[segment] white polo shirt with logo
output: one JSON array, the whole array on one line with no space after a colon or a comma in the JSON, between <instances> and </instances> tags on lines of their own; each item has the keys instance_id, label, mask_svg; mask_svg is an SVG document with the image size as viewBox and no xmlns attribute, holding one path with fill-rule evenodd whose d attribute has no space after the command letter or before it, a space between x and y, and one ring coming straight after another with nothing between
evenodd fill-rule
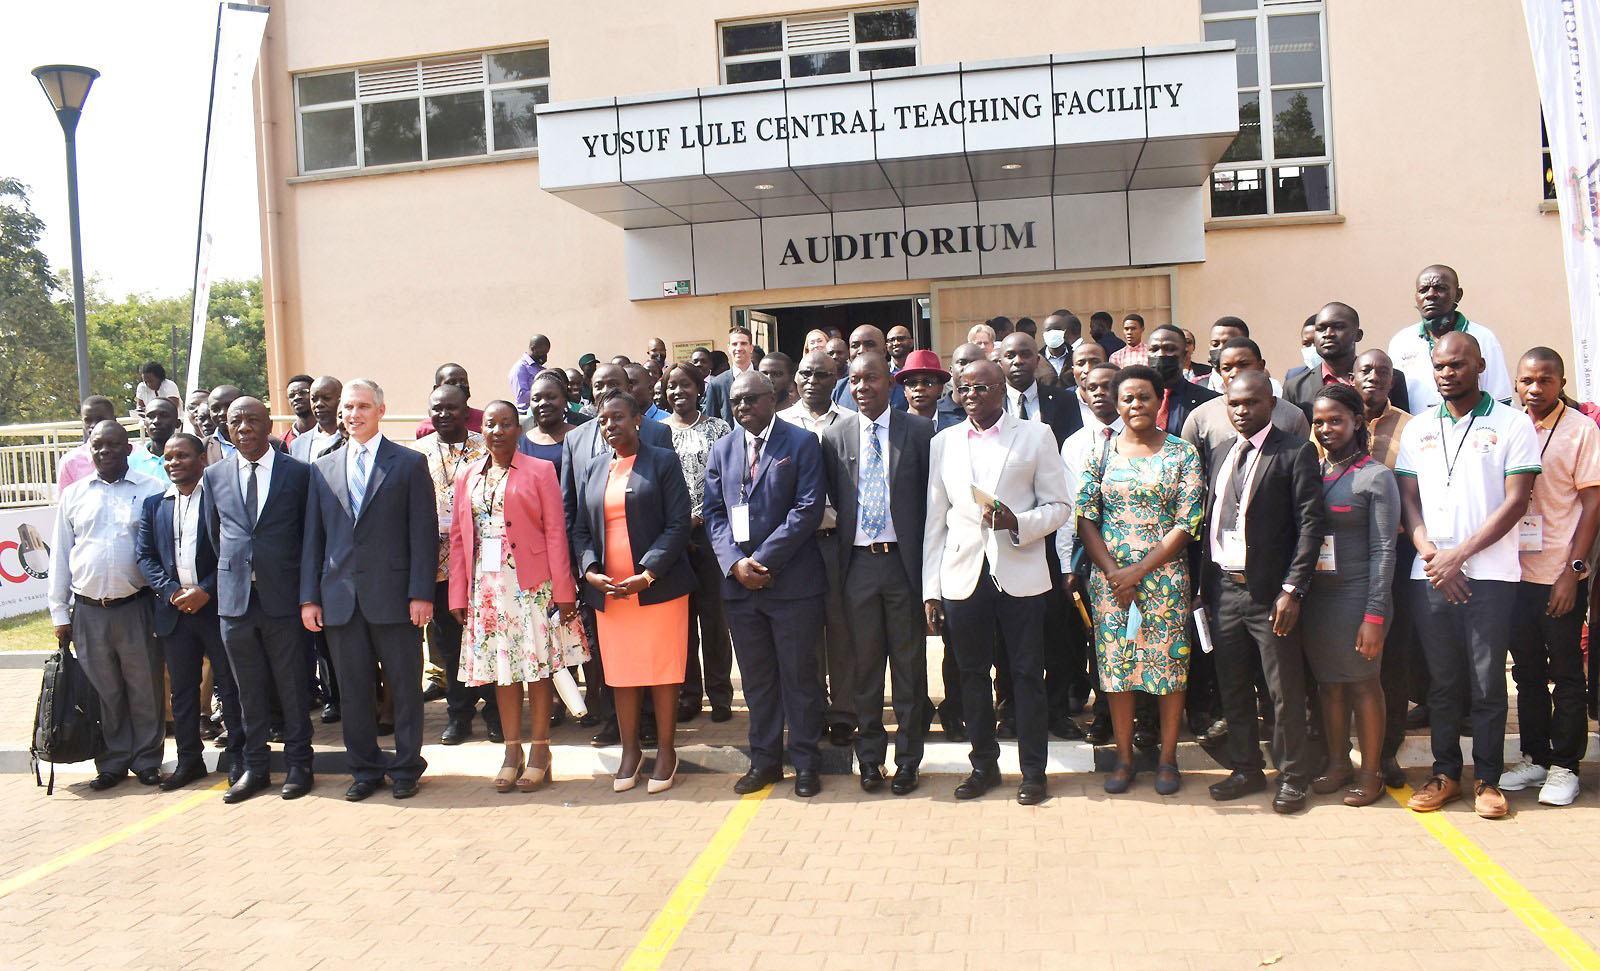
<instances>
[{"instance_id":1,"label":"white polo shirt with logo","mask_svg":"<svg viewBox=\"0 0 1600 971\"><path fill-rule=\"evenodd\" d=\"M1410 414L1423 417L1443 402L1434 381L1431 355L1435 340L1427 331L1425 322L1419 321L1398 332L1390 341L1388 351L1395 369L1406 381ZM1509 372L1501 345L1492 331L1484 325L1471 321L1458 311L1457 330L1474 338L1478 343L1486 367L1480 379L1480 388L1498 400L1509 400L1513 393Z\"/></svg>"},{"instance_id":2,"label":"white polo shirt with logo","mask_svg":"<svg viewBox=\"0 0 1600 971\"><path fill-rule=\"evenodd\" d=\"M1506 499L1505 477L1540 470L1539 448L1533 423L1525 412L1502 404L1486 393L1471 412L1457 421L1443 403L1413 418L1403 429L1394 473L1417 481L1429 539L1442 549L1456 546L1478 529ZM1520 582L1521 568L1518 550L1518 530L1514 524L1499 540L1466 560L1461 571L1472 580ZM1418 556L1413 565L1411 579L1426 579L1425 562Z\"/></svg>"}]
</instances>

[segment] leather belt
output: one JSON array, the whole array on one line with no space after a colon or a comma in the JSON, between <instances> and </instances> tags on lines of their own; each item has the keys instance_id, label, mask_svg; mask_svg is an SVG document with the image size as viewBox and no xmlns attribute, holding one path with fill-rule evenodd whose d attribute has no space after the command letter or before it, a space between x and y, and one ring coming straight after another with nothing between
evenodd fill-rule
<instances>
[{"instance_id":1,"label":"leather belt","mask_svg":"<svg viewBox=\"0 0 1600 971\"><path fill-rule=\"evenodd\" d=\"M93 604L102 608L109 608L119 606L136 600L146 595L150 588L141 588L140 590L128 596L117 598L93 598L78 594L74 594L75 602Z\"/></svg>"},{"instance_id":2,"label":"leather belt","mask_svg":"<svg viewBox=\"0 0 1600 971\"><path fill-rule=\"evenodd\" d=\"M816 535L820 537L826 537L834 535L837 531L837 527L824 527L816 530Z\"/></svg>"},{"instance_id":3,"label":"leather belt","mask_svg":"<svg viewBox=\"0 0 1600 971\"><path fill-rule=\"evenodd\" d=\"M856 546L855 550L876 554L887 554L897 550L897 543L893 542L875 542L870 544L862 546Z\"/></svg>"},{"instance_id":4,"label":"leather belt","mask_svg":"<svg viewBox=\"0 0 1600 971\"><path fill-rule=\"evenodd\" d=\"M1248 580L1245 573L1218 569L1221 577L1236 584L1243 586L1248 584Z\"/></svg>"}]
</instances>

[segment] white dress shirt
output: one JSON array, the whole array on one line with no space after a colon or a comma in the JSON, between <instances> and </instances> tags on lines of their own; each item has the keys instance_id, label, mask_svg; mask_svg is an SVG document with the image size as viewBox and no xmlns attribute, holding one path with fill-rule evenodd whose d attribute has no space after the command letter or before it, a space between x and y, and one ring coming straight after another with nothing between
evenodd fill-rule
<instances>
[{"instance_id":1,"label":"white dress shirt","mask_svg":"<svg viewBox=\"0 0 1600 971\"><path fill-rule=\"evenodd\" d=\"M47 601L53 625L70 624L72 596L80 596L97 600L117 599L133 595L148 585L136 561L135 544L145 498L163 492L161 482L131 469L119 481L107 482L97 474L73 482L61 493L53 535Z\"/></svg>"},{"instance_id":2,"label":"white dress shirt","mask_svg":"<svg viewBox=\"0 0 1600 971\"><path fill-rule=\"evenodd\" d=\"M199 582L196 566L197 541L201 527L200 516L200 501L204 482L197 482L189 496L184 496L175 485L167 487L166 495L174 498L173 521L174 547L177 578L180 584L191 587Z\"/></svg>"},{"instance_id":3,"label":"white dress shirt","mask_svg":"<svg viewBox=\"0 0 1600 971\"><path fill-rule=\"evenodd\" d=\"M1212 511L1209 542L1213 561L1225 570L1243 570L1245 563L1228 563L1224 561L1220 511L1215 507L1221 503L1230 478L1233 474L1240 452L1240 445L1246 440L1243 436L1239 436L1220 469L1216 478L1218 497ZM1242 532L1245 528L1245 515L1253 490L1253 480L1259 461L1263 443L1274 427L1270 422L1248 440L1252 446L1244 475L1244 482L1238 498L1239 502L1235 527Z\"/></svg>"},{"instance_id":4,"label":"white dress shirt","mask_svg":"<svg viewBox=\"0 0 1600 971\"><path fill-rule=\"evenodd\" d=\"M324 449L338 439L339 435L337 426L331 431L323 433L319 424L306 434L310 436L310 443L307 461L314 461Z\"/></svg>"},{"instance_id":5,"label":"white dress shirt","mask_svg":"<svg viewBox=\"0 0 1600 971\"><path fill-rule=\"evenodd\" d=\"M370 484L377 452L383 441L383 434L377 433L363 445L357 442L352 438L345 447L346 461L347 493L354 498L356 491L356 465L357 457L364 449L366 453L366 480ZM363 502L366 495L363 491L361 500L353 498L353 502Z\"/></svg>"},{"instance_id":6,"label":"white dress shirt","mask_svg":"<svg viewBox=\"0 0 1600 971\"><path fill-rule=\"evenodd\" d=\"M1064 571L1067 569L1075 550L1077 538L1076 519L1076 498L1081 487L1083 473L1088 468L1101 468L1102 454L1108 459L1115 447L1114 440L1126 427L1119 415L1109 424L1102 424L1098 418L1090 414L1085 425L1066 439L1061 446L1061 458L1066 469L1069 499L1072 509L1065 524L1056 534L1057 551Z\"/></svg>"},{"instance_id":7,"label":"white dress shirt","mask_svg":"<svg viewBox=\"0 0 1600 971\"><path fill-rule=\"evenodd\" d=\"M749 477L751 466L757 462L757 454L755 448L755 442L758 438L762 443L763 453L771 443L771 438L776 419L776 414L774 418L758 436L752 436L745 430L745 467L743 471L744 477Z\"/></svg>"},{"instance_id":8,"label":"white dress shirt","mask_svg":"<svg viewBox=\"0 0 1600 971\"><path fill-rule=\"evenodd\" d=\"M878 438L882 451L884 476L887 485L890 469L889 430L891 408L886 407L876 420L869 419L863 414L859 414L858 429L858 445L859 451L857 484L858 508L857 526L853 542L855 546L868 546L874 543L887 542L897 542L892 516L892 491L886 491L886 514L884 529L875 537L868 534L862 525L860 513L860 498L864 492L865 478L871 447L870 437L874 436Z\"/></svg>"},{"instance_id":9,"label":"white dress shirt","mask_svg":"<svg viewBox=\"0 0 1600 971\"><path fill-rule=\"evenodd\" d=\"M830 402L828 410L819 417L814 417L803 402L799 402L777 413L778 418L812 433L820 440L824 429L830 426L845 414L844 410ZM825 496L825 509L822 523L819 529L832 529L836 527L837 515L830 499Z\"/></svg>"},{"instance_id":10,"label":"white dress shirt","mask_svg":"<svg viewBox=\"0 0 1600 971\"><path fill-rule=\"evenodd\" d=\"M1091 407L1084 399L1080 389L1072 394L1080 410L1081 422L1081 428L1094 428L1100 424L1099 419L1095 416Z\"/></svg>"},{"instance_id":11,"label":"white dress shirt","mask_svg":"<svg viewBox=\"0 0 1600 971\"><path fill-rule=\"evenodd\" d=\"M256 518L258 518L267 501L276 450L269 446L264 453L256 462L257 499ZM251 473L251 462L240 452L235 458L238 467L241 497L248 501L249 480ZM371 469L369 461L369 478Z\"/></svg>"},{"instance_id":12,"label":"white dress shirt","mask_svg":"<svg viewBox=\"0 0 1600 971\"><path fill-rule=\"evenodd\" d=\"M1025 391L1019 392L1007 384L1007 411L1013 415L1019 415L1019 401L1025 401L1027 405L1027 420L1037 422L1041 421L1039 402L1039 388L1038 381L1033 381Z\"/></svg>"}]
</instances>

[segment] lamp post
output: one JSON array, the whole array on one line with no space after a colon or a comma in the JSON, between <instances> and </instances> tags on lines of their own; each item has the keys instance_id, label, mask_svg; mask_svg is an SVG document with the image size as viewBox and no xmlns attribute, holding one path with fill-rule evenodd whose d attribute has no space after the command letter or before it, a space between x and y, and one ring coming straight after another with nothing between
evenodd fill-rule
<instances>
[{"instance_id":1,"label":"lamp post","mask_svg":"<svg viewBox=\"0 0 1600 971\"><path fill-rule=\"evenodd\" d=\"M32 73L51 102L63 131L65 140L75 322L76 363L79 400L88 397L90 392L85 313L85 303L78 203L75 132L83 106L93 82L100 75L96 69L73 65L47 65L33 69Z\"/></svg>"}]
</instances>

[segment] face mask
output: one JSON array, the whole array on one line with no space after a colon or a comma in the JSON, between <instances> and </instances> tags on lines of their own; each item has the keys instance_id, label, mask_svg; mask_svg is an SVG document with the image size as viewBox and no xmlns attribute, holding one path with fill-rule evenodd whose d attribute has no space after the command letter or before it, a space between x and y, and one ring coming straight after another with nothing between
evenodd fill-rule
<instances>
[{"instance_id":1,"label":"face mask","mask_svg":"<svg viewBox=\"0 0 1600 971\"><path fill-rule=\"evenodd\" d=\"M1302 356L1303 362L1308 369L1315 370L1319 368L1322 362L1313 343L1313 345L1302 347Z\"/></svg>"},{"instance_id":2,"label":"face mask","mask_svg":"<svg viewBox=\"0 0 1600 971\"><path fill-rule=\"evenodd\" d=\"M1175 356L1153 356L1148 359L1149 364L1156 372L1163 385L1171 384L1177 379L1181 372L1181 360Z\"/></svg>"},{"instance_id":3,"label":"face mask","mask_svg":"<svg viewBox=\"0 0 1600 971\"><path fill-rule=\"evenodd\" d=\"M1209 364L1213 371L1219 370L1220 364L1220 356L1222 349L1220 346L1211 349L1209 355Z\"/></svg>"},{"instance_id":4,"label":"face mask","mask_svg":"<svg viewBox=\"0 0 1600 971\"><path fill-rule=\"evenodd\" d=\"M1059 349L1065 344L1066 338L1064 330L1047 330L1044 334L1044 342L1047 347L1053 350Z\"/></svg>"}]
</instances>

